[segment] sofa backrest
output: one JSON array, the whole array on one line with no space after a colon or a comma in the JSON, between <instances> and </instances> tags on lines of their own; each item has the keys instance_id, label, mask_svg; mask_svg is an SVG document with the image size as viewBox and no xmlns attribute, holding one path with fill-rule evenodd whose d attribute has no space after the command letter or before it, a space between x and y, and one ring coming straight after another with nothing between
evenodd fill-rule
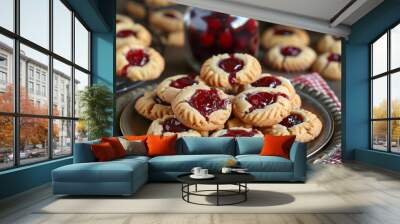
<instances>
[{"instance_id":1,"label":"sofa backrest","mask_svg":"<svg viewBox=\"0 0 400 224\"><path fill-rule=\"evenodd\" d=\"M236 155L251 154L259 154L263 146L264 140L262 137L238 137L235 139L236 145Z\"/></svg>"},{"instance_id":2,"label":"sofa backrest","mask_svg":"<svg viewBox=\"0 0 400 224\"><path fill-rule=\"evenodd\" d=\"M228 137L182 137L177 144L177 154L187 154L191 155L200 154L218 154L235 155L235 143L234 138Z\"/></svg>"},{"instance_id":3,"label":"sofa backrest","mask_svg":"<svg viewBox=\"0 0 400 224\"><path fill-rule=\"evenodd\" d=\"M100 142L100 140L92 140L94 141L90 141L79 143L75 143L74 148L73 159L73 163L78 163L95 162L96 160L92 151L91 150L91 145L94 144L99 144Z\"/></svg>"}]
</instances>

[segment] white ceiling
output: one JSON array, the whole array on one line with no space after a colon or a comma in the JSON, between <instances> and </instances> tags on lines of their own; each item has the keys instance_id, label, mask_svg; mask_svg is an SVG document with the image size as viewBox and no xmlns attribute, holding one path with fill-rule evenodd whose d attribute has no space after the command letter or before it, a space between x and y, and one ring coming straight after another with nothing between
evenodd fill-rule
<instances>
[{"instance_id":1,"label":"white ceiling","mask_svg":"<svg viewBox=\"0 0 400 224\"><path fill-rule=\"evenodd\" d=\"M384 1L382 0L172 0L178 3L236 15L238 15L278 24L298 27L318 32L327 33L345 37L351 33L350 26L371 10Z\"/></svg>"}]
</instances>

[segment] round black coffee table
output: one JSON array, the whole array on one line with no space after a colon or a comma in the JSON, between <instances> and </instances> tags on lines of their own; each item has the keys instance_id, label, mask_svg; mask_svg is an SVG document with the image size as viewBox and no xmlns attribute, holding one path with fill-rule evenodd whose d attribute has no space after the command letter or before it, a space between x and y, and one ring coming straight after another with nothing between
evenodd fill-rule
<instances>
[{"instance_id":1,"label":"round black coffee table","mask_svg":"<svg viewBox=\"0 0 400 224\"><path fill-rule=\"evenodd\" d=\"M219 206L228 205L232 205L244 202L247 200L247 193L249 190L246 184L255 180L255 178L253 175L245 173L235 173L223 174L221 173L213 174L215 177L211 179L194 179L190 177L191 173L188 174L183 174L178 176L176 179L182 183L182 199L189 203L201 205L215 205ZM205 204L194 202L190 200L190 196L216 197L216 204ZM221 197L231 197L233 196L240 196L240 199L234 202L226 203L221 202ZM197 185L215 185L217 189L213 190L198 190ZM234 185L238 186L237 190L228 190L220 189L220 185ZM190 186L195 186L195 190L190 192ZM205 194L210 192L214 192L216 194Z\"/></svg>"}]
</instances>

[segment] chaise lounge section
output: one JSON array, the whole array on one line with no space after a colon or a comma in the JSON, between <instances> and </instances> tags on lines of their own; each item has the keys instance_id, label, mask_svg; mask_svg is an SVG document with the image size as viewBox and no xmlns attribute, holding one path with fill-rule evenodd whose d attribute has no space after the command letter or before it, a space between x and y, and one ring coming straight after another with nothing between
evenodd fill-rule
<instances>
[{"instance_id":1,"label":"chaise lounge section","mask_svg":"<svg viewBox=\"0 0 400 224\"><path fill-rule=\"evenodd\" d=\"M263 138L245 137L232 138L226 137L207 137L203 138L195 137L183 137L177 140L176 147L177 155L159 156L151 158L146 156L128 156L121 159L105 162L96 162L90 146L100 141L94 141L75 144L74 163L53 170L53 193L71 195L132 195L142 186L149 181L156 182L169 181L176 181L176 177L181 174L190 172L192 168L198 166L206 168L213 172L217 172L231 160L236 160L237 164L246 169L256 177L256 181L263 182L304 182L306 178L306 148L304 143L295 142L291 147L289 159L275 156L259 156L260 151L263 146Z\"/></svg>"}]
</instances>

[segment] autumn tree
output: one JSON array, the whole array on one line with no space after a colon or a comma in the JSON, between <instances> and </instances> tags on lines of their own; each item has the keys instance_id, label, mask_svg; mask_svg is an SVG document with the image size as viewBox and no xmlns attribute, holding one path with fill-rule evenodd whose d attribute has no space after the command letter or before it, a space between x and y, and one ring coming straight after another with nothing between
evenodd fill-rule
<instances>
[{"instance_id":1,"label":"autumn tree","mask_svg":"<svg viewBox=\"0 0 400 224\"><path fill-rule=\"evenodd\" d=\"M20 148L24 149L26 145L35 145L40 144L44 145L48 139L48 119L44 118L22 117L20 119ZM24 87L20 87L20 109L21 113L26 114L40 114L44 115L48 113L48 109L47 106L42 106L48 104L35 105L29 98L29 96ZM13 120L11 116L0 116L0 147L5 148L12 148L13 144ZM4 93L0 93L0 111L7 112L13 112L14 103L13 90L13 86L9 85ZM53 127L53 139L59 135L59 129L55 124Z\"/></svg>"}]
</instances>

